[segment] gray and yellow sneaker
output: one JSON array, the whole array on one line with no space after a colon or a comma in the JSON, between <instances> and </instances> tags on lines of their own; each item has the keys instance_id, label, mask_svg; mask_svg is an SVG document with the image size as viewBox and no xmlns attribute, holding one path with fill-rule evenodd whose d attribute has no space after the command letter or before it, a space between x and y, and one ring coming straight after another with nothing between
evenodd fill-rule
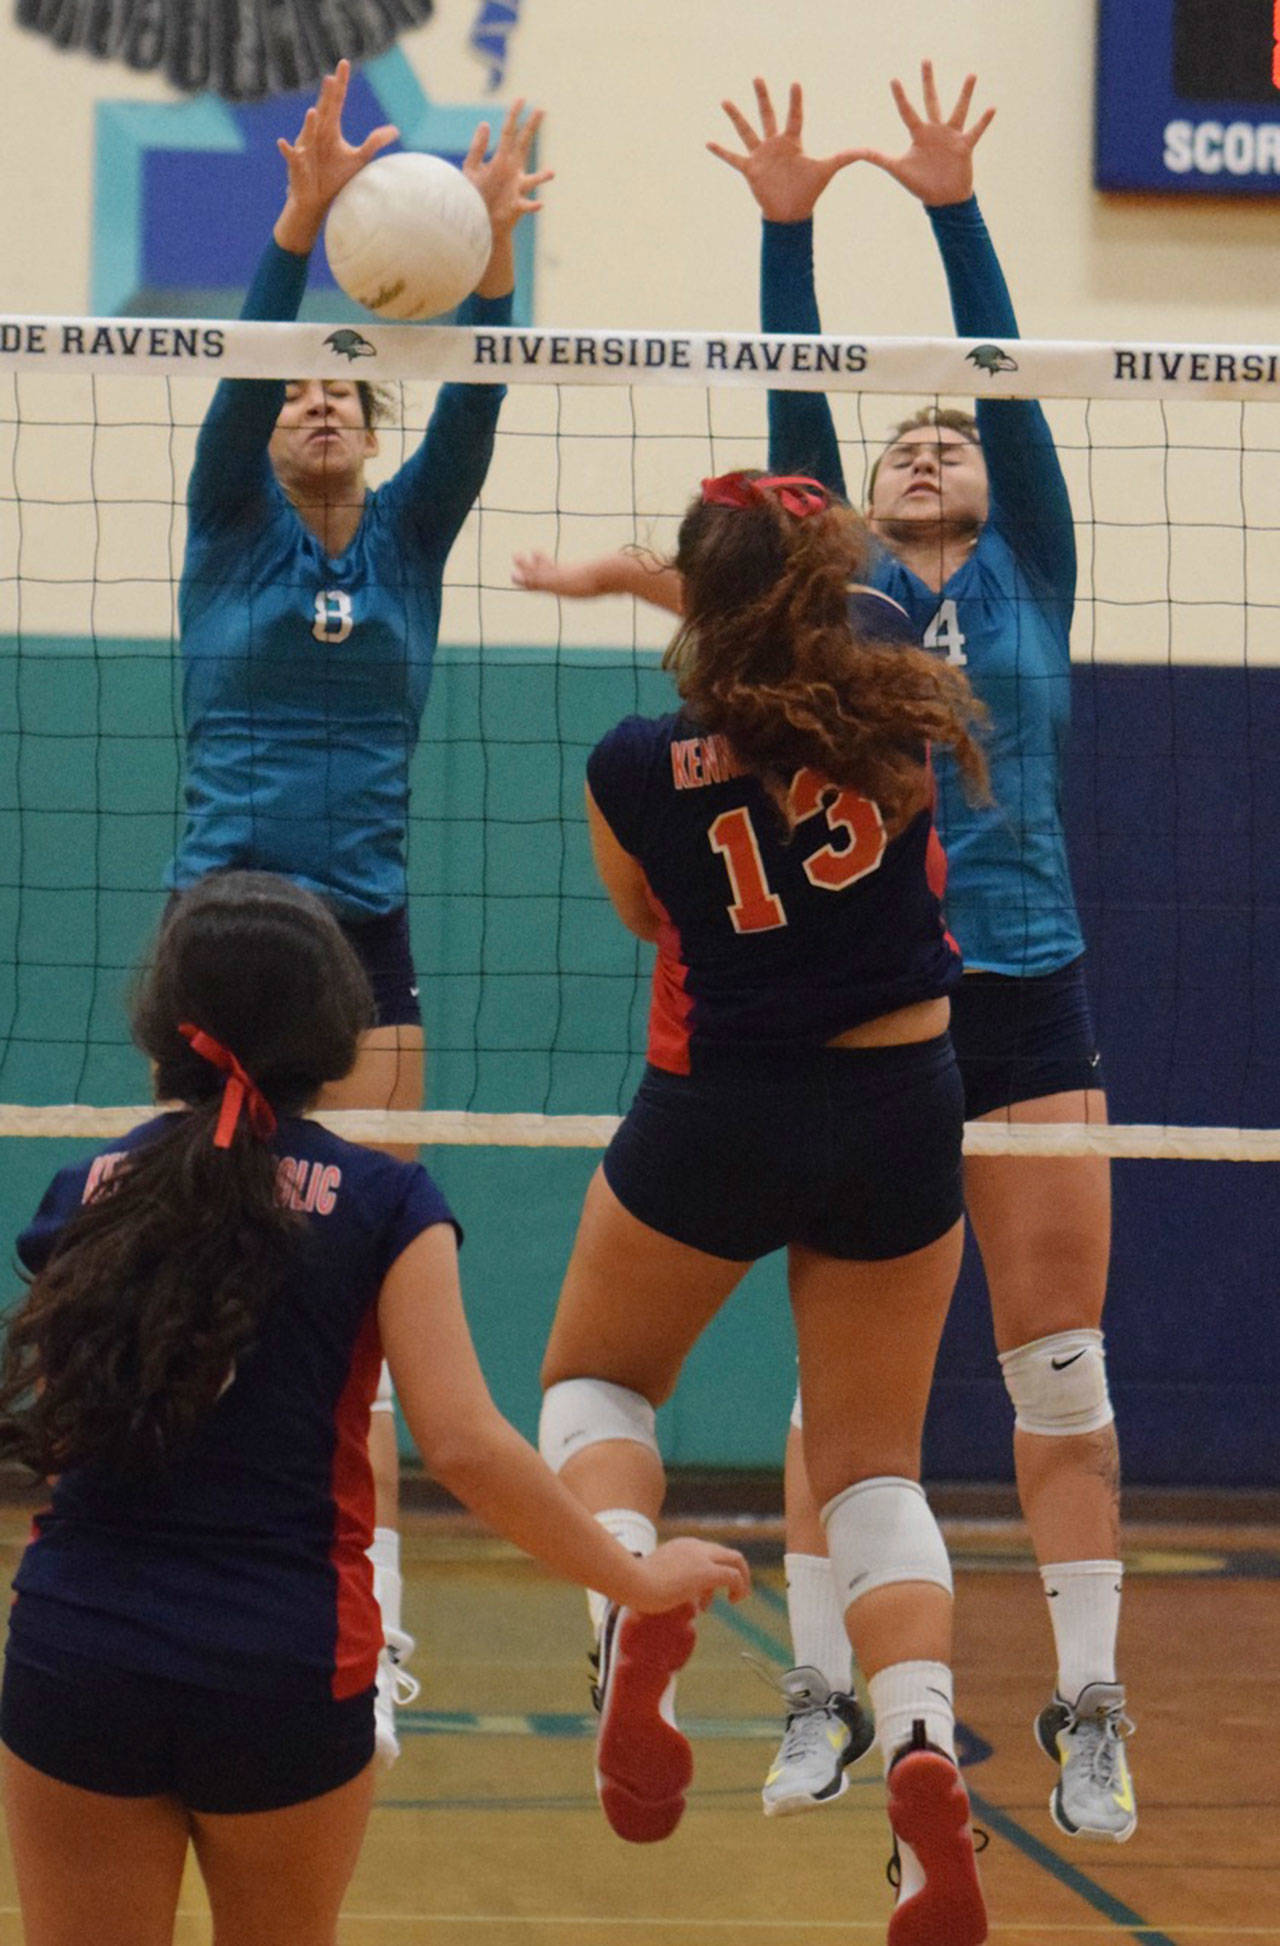
<instances>
[{"instance_id":1,"label":"gray and yellow sneaker","mask_svg":"<svg viewBox=\"0 0 1280 1946\"><path fill-rule=\"evenodd\" d=\"M1137 1823L1135 1798L1123 1744L1134 1728L1124 1712L1125 1692L1120 1685L1097 1683L1086 1685L1072 1706L1058 1696L1040 1712L1036 1725L1037 1741L1048 1756L1060 1765L1058 1781L1050 1800L1050 1812L1057 1827L1068 1835L1124 1842L1133 1834Z\"/></svg>"},{"instance_id":2,"label":"gray and yellow sneaker","mask_svg":"<svg viewBox=\"0 0 1280 1946\"><path fill-rule=\"evenodd\" d=\"M762 1791L765 1816L787 1815L809 1810L836 1800L847 1789L847 1769L867 1751L874 1740L874 1725L854 1696L833 1690L816 1667L802 1666L788 1671L779 1685L787 1704L786 1730Z\"/></svg>"}]
</instances>

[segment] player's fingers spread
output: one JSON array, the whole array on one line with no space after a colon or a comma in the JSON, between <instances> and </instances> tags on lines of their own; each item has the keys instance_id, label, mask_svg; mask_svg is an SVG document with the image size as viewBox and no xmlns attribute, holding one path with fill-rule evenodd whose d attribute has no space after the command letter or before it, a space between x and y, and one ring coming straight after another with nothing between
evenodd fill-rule
<instances>
[{"instance_id":1,"label":"player's fingers spread","mask_svg":"<svg viewBox=\"0 0 1280 1946\"><path fill-rule=\"evenodd\" d=\"M745 159L710 141L705 145L711 154L741 173L745 171Z\"/></svg>"},{"instance_id":2,"label":"player's fingers spread","mask_svg":"<svg viewBox=\"0 0 1280 1946\"><path fill-rule=\"evenodd\" d=\"M535 109L529 116L520 134L522 155L527 156L544 119L545 111L541 109Z\"/></svg>"},{"instance_id":3,"label":"player's fingers spread","mask_svg":"<svg viewBox=\"0 0 1280 1946\"><path fill-rule=\"evenodd\" d=\"M865 158L866 152L861 150L852 150L839 152L828 159L825 167L828 181L836 173L852 164Z\"/></svg>"},{"instance_id":4,"label":"player's fingers spread","mask_svg":"<svg viewBox=\"0 0 1280 1946\"><path fill-rule=\"evenodd\" d=\"M478 167L483 161L490 140L490 127L488 122L480 122L474 133L464 163L464 169L468 167Z\"/></svg>"},{"instance_id":5,"label":"player's fingers spread","mask_svg":"<svg viewBox=\"0 0 1280 1946\"><path fill-rule=\"evenodd\" d=\"M776 132L776 119L767 85L762 77L756 77L753 84L758 106L762 134L767 138L772 137Z\"/></svg>"},{"instance_id":6,"label":"player's fingers spread","mask_svg":"<svg viewBox=\"0 0 1280 1946\"><path fill-rule=\"evenodd\" d=\"M369 134L361 145L358 152L359 160L364 163L398 139L399 129L392 125L383 125Z\"/></svg>"},{"instance_id":7,"label":"player's fingers spread","mask_svg":"<svg viewBox=\"0 0 1280 1946\"><path fill-rule=\"evenodd\" d=\"M513 103L504 120L499 139L500 145L512 142L518 138L520 131L520 118L525 106L525 98L521 97Z\"/></svg>"},{"instance_id":8,"label":"player's fingers spread","mask_svg":"<svg viewBox=\"0 0 1280 1946\"><path fill-rule=\"evenodd\" d=\"M966 138L971 149L986 131L996 114L996 110L994 106L985 110Z\"/></svg>"},{"instance_id":9,"label":"player's fingers spread","mask_svg":"<svg viewBox=\"0 0 1280 1946\"><path fill-rule=\"evenodd\" d=\"M748 151L754 150L759 144L759 138L750 123L734 103L727 100L722 103L722 107Z\"/></svg>"},{"instance_id":10,"label":"player's fingers spread","mask_svg":"<svg viewBox=\"0 0 1280 1946\"><path fill-rule=\"evenodd\" d=\"M923 98L927 115L931 121L938 122L942 120L941 106L937 91L932 61L926 60L922 62L921 73Z\"/></svg>"},{"instance_id":11,"label":"player's fingers spread","mask_svg":"<svg viewBox=\"0 0 1280 1946\"><path fill-rule=\"evenodd\" d=\"M949 126L955 129L963 129L976 84L976 74L970 73L965 79L949 120Z\"/></svg>"},{"instance_id":12,"label":"player's fingers spread","mask_svg":"<svg viewBox=\"0 0 1280 1946\"><path fill-rule=\"evenodd\" d=\"M800 83L791 83L788 102L788 112L785 133L791 138L799 140L803 125L803 102L802 89Z\"/></svg>"},{"instance_id":13,"label":"player's fingers spread","mask_svg":"<svg viewBox=\"0 0 1280 1946\"><path fill-rule=\"evenodd\" d=\"M891 93L901 118L908 130L913 134L922 126L921 118L912 105L901 82L895 78L891 83Z\"/></svg>"}]
</instances>

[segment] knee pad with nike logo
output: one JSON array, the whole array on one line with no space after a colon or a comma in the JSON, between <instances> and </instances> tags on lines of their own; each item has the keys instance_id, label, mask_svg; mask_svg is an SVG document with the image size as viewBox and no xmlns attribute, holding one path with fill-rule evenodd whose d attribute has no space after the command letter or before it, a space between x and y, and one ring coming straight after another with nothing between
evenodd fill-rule
<instances>
[{"instance_id":1,"label":"knee pad with nike logo","mask_svg":"<svg viewBox=\"0 0 1280 1946\"><path fill-rule=\"evenodd\" d=\"M1022 1431L1051 1436L1067 1436L1098 1431L1112 1423L1114 1416L1108 1390L1102 1334L1100 1330L1080 1328L1044 1337L1001 1354L999 1360L1006 1387L1015 1409L1015 1423Z\"/></svg>"}]
</instances>

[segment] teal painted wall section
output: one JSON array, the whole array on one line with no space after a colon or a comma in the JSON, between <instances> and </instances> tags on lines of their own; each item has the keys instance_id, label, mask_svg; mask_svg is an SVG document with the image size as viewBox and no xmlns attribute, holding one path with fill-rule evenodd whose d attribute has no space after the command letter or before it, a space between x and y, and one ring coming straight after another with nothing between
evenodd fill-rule
<instances>
[{"instance_id":1,"label":"teal painted wall section","mask_svg":"<svg viewBox=\"0 0 1280 1946\"><path fill-rule=\"evenodd\" d=\"M618 926L594 879L581 809L586 752L625 713L668 706L669 683L655 663L616 652L442 649L415 770L410 852L412 924L427 1020L430 1107L617 1114L641 1072L650 956ZM162 875L181 821L178 670L168 643L26 639L0 654L0 1084L0 1101L121 1103L145 1099L146 1075L123 1026L128 979L163 906ZM497 1400L527 1434L536 1431L538 1368L582 1197L599 1155L591 1151L440 1148L428 1158L464 1222L463 1281L479 1351ZM771 1465L779 1459L793 1387L794 1352L780 1263L755 1270L699 1347L662 1421L668 1458L684 1465ZM0 1234L5 1254L52 1172L91 1145L31 1139L0 1142Z\"/></svg>"}]
</instances>

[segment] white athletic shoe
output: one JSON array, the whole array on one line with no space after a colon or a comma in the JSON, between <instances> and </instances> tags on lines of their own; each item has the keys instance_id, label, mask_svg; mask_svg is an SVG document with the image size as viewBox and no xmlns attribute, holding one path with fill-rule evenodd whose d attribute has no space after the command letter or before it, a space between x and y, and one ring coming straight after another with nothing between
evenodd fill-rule
<instances>
[{"instance_id":1,"label":"white athletic shoe","mask_svg":"<svg viewBox=\"0 0 1280 1946\"><path fill-rule=\"evenodd\" d=\"M400 1746L395 1725L396 1706L406 1706L417 1698L421 1686L404 1665L415 1649L415 1639L400 1629L385 1629L384 1646L378 1661L375 1700L375 1747L378 1758L389 1768L399 1758Z\"/></svg>"},{"instance_id":2,"label":"white athletic shoe","mask_svg":"<svg viewBox=\"0 0 1280 1946\"><path fill-rule=\"evenodd\" d=\"M847 1769L872 1746L875 1728L853 1695L832 1691L819 1670L809 1665L788 1670L779 1686L787 1704L787 1722L782 1742L764 1784L762 1795L765 1816L792 1815L833 1802L847 1790Z\"/></svg>"},{"instance_id":3,"label":"white athletic shoe","mask_svg":"<svg viewBox=\"0 0 1280 1946\"><path fill-rule=\"evenodd\" d=\"M1049 1803L1055 1825L1067 1835L1125 1842L1137 1827L1137 1813L1132 1783L1123 1744L1134 1728L1124 1711L1125 1691L1117 1684L1092 1683L1086 1686L1072 1706L1056 1695L1037 1717L1036 1734L1042 1750L1060 1765L1059 1778Z\"/></svg>"}]
</instances>

